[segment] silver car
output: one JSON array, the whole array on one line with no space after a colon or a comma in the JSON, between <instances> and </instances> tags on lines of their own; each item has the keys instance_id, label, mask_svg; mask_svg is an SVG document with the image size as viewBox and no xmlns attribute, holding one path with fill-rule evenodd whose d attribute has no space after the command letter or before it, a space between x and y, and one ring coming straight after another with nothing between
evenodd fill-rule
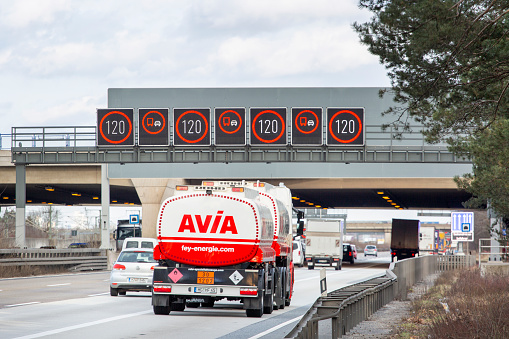
<instances>
[{"instance_id":1,"label":"silver car","mask_svg":"<svg viewBox=\"0 0 509 339\"><path fill-rule=\"evenodd\" d=\"M368 255L372 255L376 257L377 257L377 247L374 245L367 245L364 250L364 256L366 257Z\"/></svg>"},{"instance_id":2,"label":"silver car","mask_svg":"<svg viewBox=\"0 0 509 339\"><path fill-rule=\"evenodd\" d=\"M110 275L110 296L125 295L127 291L151 291L154 266L157 265L157 261L153 257L153 249L128 248L122 251L114 265Z\"/></svg>"}]
</instances>

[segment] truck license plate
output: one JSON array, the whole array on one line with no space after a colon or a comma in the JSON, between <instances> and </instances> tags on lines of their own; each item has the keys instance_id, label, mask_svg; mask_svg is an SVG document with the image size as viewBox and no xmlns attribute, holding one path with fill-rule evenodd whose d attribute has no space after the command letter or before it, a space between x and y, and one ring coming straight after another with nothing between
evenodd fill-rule
<instances>
[{"instance_id":1,"label":"truck license plate","mask_svg":"<svg viewBox=\"0 0 509 339\"><path fill-rule=\"evenodd\" d=\"M194 290L195 293L215 294L217 294L217 288L207 287L195 287Z\"/></svg>"},{"instance_id":2,"label":"truck license plate","mask_svg":"<svg viewBox=\"0 0 509 339\"><path fill-rule=\"evenodd\" d=\"M200 284L214 284L214 272L204 271L198 271L197 274L197 283Z\"/></svg>"}]
</instances>

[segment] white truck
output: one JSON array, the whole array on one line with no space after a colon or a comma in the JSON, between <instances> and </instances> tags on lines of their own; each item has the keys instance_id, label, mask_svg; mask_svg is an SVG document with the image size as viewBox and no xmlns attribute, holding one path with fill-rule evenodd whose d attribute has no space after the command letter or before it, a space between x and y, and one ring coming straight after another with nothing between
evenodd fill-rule
<instances>
[{"instance_id":1,"label":"white truck","mask_svg":"<svg viewBox=\"0 0 509 339\"><path fill-rule=\"evenodd\" d=\"M341 270L342 266L343 252L343 233L344 225L343 220L333 219L307 219L306 234L306 261L309 270L317 266L329 266L333 267L337 270Z\"/></svg>"},{"instance_id":2,"label":"white truck","mask_svg":"<svg viewBox=\"0 0 509 339\"><path fill-rule=\"evenodd\" d=\"M435 251L435 227L433 226L424 225L424 226L421 224L419 235L419 251L423 254L433 254Z\"/></svg>"}]
</instances>

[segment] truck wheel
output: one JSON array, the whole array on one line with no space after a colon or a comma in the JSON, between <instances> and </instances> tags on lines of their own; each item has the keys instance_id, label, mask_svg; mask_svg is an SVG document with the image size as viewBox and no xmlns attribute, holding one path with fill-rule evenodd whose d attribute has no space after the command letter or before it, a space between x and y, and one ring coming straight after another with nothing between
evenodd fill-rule
<instances>
[{"instance_id":1,"label":"truck wheel","mask_svg":"<svg viewBox=\"0 0 509 339\"><path fill-rule=\"evenodd\" d=\"M285 287L285 306L290 306L291 302L292 291L293 287L294 274L294 270L292 269L288 275L288 277L287 277L289 281L288 286L286 286ZM286 289L286 287L288 287L288 289Z\"/></svg>"},{"instance_id":2,"label":"truck wheel","mask_svg":"<svg viewBox=\"0 0 509 339\"><path fill-rule=\"evenodd\" d=\"M284 279L285 276L283 271L283 274L281 275L280 284L281 288L280 292L281 298L281 304L279 305L279 309L283 309L285 308L286 290L286 279Z\"/></svg>"},{"instance_id":3,"label":"truck wheel","mask_svg":"<svg viewBox=\"0 0 509 339\"><path fill-rule=\"evenodd\" d=\"M263 313L266 314L270 314L273 312L274 306L273 304L274 300L274 295L276 288L275 283L276 275L272 269L269 272L270 275L268 285L265 285L265 289L267 290L270 285L271 293L267 294L264 293L262 294L264 307L263 308Z\"/></svg>"},{"instance_id":4,"label":"truck wheel","mask_svg":"<svg viewBox=\"0 0 509 339\"><path fill-rule=\"evenodd\" d=\"M186 307L193 308L198 308L200 305L200 303L194 302L188 302L190 303L186 303Z\"/></svg>"},{"instance_id":5,"label":"truck wheel","mask_svg":"<svg viewBox=\"0 0 509 339\"><path fill-rule=\"evenodd\" d=\"M263 313L266 314L270 314L272 313L274 309L273 300L273 294L269 294L264 297L264 302Z\"/></svg>"},{"instance_id":6,"label":"truck wheel","mask_svg":"<svg viewBox=\"0 0 509 339\"><path fill-rule=\"evenodd\" d=\"M210 308L214 307L215 300L211 300L211 301L201 303L201 306L204 307Z\"/></svg>"},{"instance_id":7,"label":"truck wheel","mask_svg":"<svg viewBox=\"0 0 509 339\"><path fill-rule=\"evenodd\" d=\"M118 296L118 289L110 287L110 295L113 296Z\"/></svg>"},{"instance_id":8,"label":"truck wheel","mask_svg":"<svg viewBox=\"0 0 509 339\"><path fill-rule=\"evenodd\" d=\"M263 310L261 309L247 309L246 312L247 317L258 317L256 318L262 317L263 313Z\"/></svg>"},{"instance_id":9,"label":"truck wheel","mask_svg":"<svg viewBox=\"0 0 509 339\"><path fill-rule=\"evenodd\" d=\"M183 302L172 302L171 305L171 311L184 311L185 309L185 303Z\"/></svg>"},{"instance_id":10,"label":"truck wheel","mask_svg":"<svg viewBox=\"0 0 509 339\"><path fill-rule=\"evenodd\" d=\"M309 266L308 264L308 270L313 270L314 268L314 266Z\"/></svg>"},{"instance_id":11,"label":"truck wheel","mask_svg":"<svg viewBox=\"0 0 509 339\"><path fill-rule=\"evenodd\" d=\"M340 265L339 261L335 267L335 270L341 270L341 263Z\"/></svg>"},{"instance_id":12,"label":"truck wheel","mask_svg":"<svg viewBox=\"0 0 509 339\"><path fill-rule=\"evenodd\" d=\"M247 317L258 317L256 318L262 317L262 316L264 312L264 298L265 297L261 296L257 298L260 300L260 308L256 309L246 309L246 313ZM261 293L263 292L258 292Z\"/></svg>"},{"instance_id":13,"label":"truck wheel","mask_svg":"<svg viewBox=\"0 0 509 339\"><path fill-rule=\"evenodd\" d=\"M153 306L153 308L154 314L159 315L169 315L171 310L171 307L169 306Z\"/></svg>"}]
</instances>

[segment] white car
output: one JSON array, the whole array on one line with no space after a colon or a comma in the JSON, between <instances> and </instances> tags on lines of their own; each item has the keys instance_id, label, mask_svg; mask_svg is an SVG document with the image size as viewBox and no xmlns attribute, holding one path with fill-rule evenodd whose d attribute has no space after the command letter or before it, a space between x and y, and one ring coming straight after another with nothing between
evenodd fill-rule
<instances>
[{"instance_id":1,"label":"white car","mask_svg":"<svg viewBox=\"0 0 509 339\"><path fill-rule=\"evenodd\" d=\"M133 237L128 237L130 238L125 238L123 243L122 250L122 251L128 248L142 248L153 249L157 244L157 240L153 238Z\"/></svg>"},{"instance_id":2,"label":"white car","mask_svg":"<svg viewBox=\"0 0 509 339\"><path fill-rule=\"evenodd\" d=\"M301 267L304 265L305 257L305 255L302 243L299 241L293 241L293 261L295 266Z\"/></svg>"},{"instance_id":3,"label":"white car","mask_svg":"<svg viewBox=\"0 0 509 339\"><path fill-rule=\"evenodd\" d=\"M126 291L152 291L152 285L154 266L157 265L157 261L153 257L153 249L128 248L122 251L114 265L110 275L110 296L126 295Z\"/></svg>"}]
</instances>

